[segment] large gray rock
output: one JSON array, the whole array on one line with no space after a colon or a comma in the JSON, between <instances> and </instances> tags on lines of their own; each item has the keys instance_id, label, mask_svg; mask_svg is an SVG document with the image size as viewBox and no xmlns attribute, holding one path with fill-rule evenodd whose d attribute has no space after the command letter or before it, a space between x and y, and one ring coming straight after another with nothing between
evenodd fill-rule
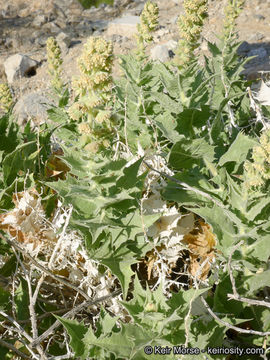
<instances>
[{"instance_id":1,"label":"large gray rock","mask_svg":"<svg viewBox=\"0 0 270 360\"><path fill-rule=\"evenodd\" d=\"M57 42L60 47L61 50L64 55L68 53L68 49L70 46L72 41L69 35L64 32L61 32L57 35L56 40Z\"/></svg>"},{"instance_id":2,"label":"large gray rock","mask_svg":"<svg viewBox=\"0 0 270 360\"><path fill-rule=\"evenodd\" d=\"M238 55L246 56L249 51L251 50L251 46L247 41L243 41L239 47L238 47L237 51Z\"/></svg>"},{"instance_id":3,"label":"large gray rock","mask_svg":"<svg viewBox=\"0 0 270 360\"><path fill-rule=\"evenodd\" d=\"M49 101L45 96L38 92L33 92L24 95L20 98L14 107L13 112L18 124L23 127L30 119L31 123L31 126L35 126L43 123L48 121L47 110L52 107L52 102Z\"/></svg>"},{"instance_id":4,"label":"large gray rock","mask_svg":"<svg viewBox=\"0 0 270 360\"><path fill-rule=\"evenodd\" d=\"M254 49L250 50L248 53L248 57L255 56L256 56L255 58L250 61L250 63L256 63L261 62L261 61L266 59L268 55L266 50L265 48L261 46L261 47Z\"/></svg>"},{"instance_id":5,"label":"large gray rock","mask_svg":"<svg viewBox=\"0 0 270 360\"><path fill-rule=\"evenodd\" d=\"M25 55L19 54L15 54L6 59L4 63L5 72L7 77L8 82L11 83L15 80L16 80L22 77L29 77L35 75L36 69L38 65L38 62Z\"/></svg>"},{"instance_id":6,"label":"large gray rock","mask_svg":"<svg viewBox=\"0 0 270 360\"><path fill-rule=\"evenodd\" d=\"M108 36L111 36L115 34L125 36L131 38L137 31L137 25L140 21L140 17L138 16L133 16L129 15L131 16L124 16L120 18L117 18L109 23L108 26L107 32Z\"/></svg>"},{"instance_id":7,"label":"large gray rock","mask_svg":"<svg viewBox=\"0 0 270 360\"><path fill-rule=\"evenodd\" d=\"M165 62L169 60L174 55L174 51L177 47L177 42L173 40L170 40L166 43L161 45L157 45L151 49L150 54L151 59L154 60L158 60L162 62Z\"/></svg>"},{"instance_id":8,"label":"large gray rock","mask_svg":"<svg viewBox=\"0 0 270 360\"><path fill-rule=\"evenodd\" d=\"M169 60L169 50L167 46L165 45L156 45L155 47L151 49L151 56L150 56L152 60L158 60L162 62Z\"/></svg>"}]
</instances>

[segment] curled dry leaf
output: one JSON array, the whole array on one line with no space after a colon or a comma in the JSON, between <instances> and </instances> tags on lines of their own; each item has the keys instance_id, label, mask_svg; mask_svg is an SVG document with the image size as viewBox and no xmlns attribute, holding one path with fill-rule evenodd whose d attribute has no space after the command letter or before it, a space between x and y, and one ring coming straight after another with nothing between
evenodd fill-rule
<instances>
[{"instance_id":1,"label":"curled dry leaf","mask_svg":"<svg viewBox=\"0 0 270 360\"><path fill-rule=\"evenodd\" d=\"M198 227L193 230L184 236L183 243L187 244L190 254L190 260L189 271L191 275L199 279L204 280L206 279L210 270L211 264L215 257L214 248L216 244L215 236L212 232L209 225L199 219L198 223Z\"/></svg>"},{"instance_id":2,"label":"curled dry leaf","mask_svg":"<svg viewBox=\"0 0 270 360\"><path fill-rule=\"evenodd\" d=\"M70 170L70 169L63 161L59 156L61 156L64 154L62 149L60 148L59 148L52 153L46 162L45 171L45 176L50 178L52 177L56 180L61 179L65 179L66 175Z\"/></svg>"},{"instance_id":3,"label":"curled dry leaf","mask_svg":"<svg viewBox=\"0 0 270 360\"><path fill-rule=\"evenodd\" d=\"M53 244L57 240L56 235L52 228L47 223L44 210L41 204L41 199L38 193L35 189L30 189L32 190L24 191L19 193L13 194L13 203L15 204L15 208L8 213L0 214L0 229L8 233L11 237L15 238L18 242L26 244L32 244L34 249L39 245L46 243L47 244Z\"/></svg>"},{"instance_id":4,"label":"curled dry leaf","mask_svg":"<svg viewBox=\"0 0 270 360\"><path fill-rule=\"evenodd\" d=\"M14 209L6 213L0 215L0 230L4 231L16 241L20 242L25 250L39 262L44 268L48 269L54 274L58 276L63 277L70 283L81 289L90 297L96 298L108 295L115 290L116 284L116 279L109 270L99 272L99 263L89 258L86 250L83 246L83 241L79 234L62 226L67 225L71 214L71 208L67 211L59 200L56 211L52 220L47 219L46 215L41 203L41 198L38 192L34 189L30 189L13 195ZM64 304L72 304L73 300L77 295L76 289L60 284L52 277L46 276L41 291L44 296L53 296L53 301L57 300L59 304L63 301L62 296L65 298ZM126 313L123 308L118 302L116 298L111 298L106 303L106 307L113 313L125 317ZM91 308L91 312L98 311L98 307L94 304ZM59 234L60 229L66 229ZM23 262L28 263L27 257Z\"/></svg>"}]
</instances>

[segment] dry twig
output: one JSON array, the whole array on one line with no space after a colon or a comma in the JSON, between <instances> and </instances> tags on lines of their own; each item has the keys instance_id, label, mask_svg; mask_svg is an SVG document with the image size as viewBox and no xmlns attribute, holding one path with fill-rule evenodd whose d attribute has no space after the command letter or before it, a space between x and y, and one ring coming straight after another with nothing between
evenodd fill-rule
<instances>
[{"instance_id":1,"label":"dry twig","mask_svg":"<svg viewBox=\"0 0 270 360\"><path fill-rule=\"evenodd\" d=\"M99 298L95 300L85 301L81 304L69 311L64 315L63 314L62 318L70 318L85 308L107 300L111 298L115 297L121 294L121 290L119 289L108 295ZM43 341L62 323L58 320L56 320L55 323L40 336L32 343L32 347Z\"/></svg>"},{"instance_id":2,"label":"dry twig","mask_svg":"<svg viewBox=\"0 0 270 360\"><path fill-rule=\"evenodd\" d=\"M233 294L227 294L227 295L229 299L233 299L238 301L247 303L250 305L260 306L264 306L270 308L270 302L246 298L239 295L236 288L235 280L233 276L231 264L232 260L232 256L235 251L245 242L243 240L238 243L238 244L234 246L230 254L228 262L228 270L230 277L230 278L232 285Z\"/></svg>"},{"instance_id":3,"label":"dry twig","mask_svg":"<svg viewBox=\"0 0 270 360\"><path fill-rule=\"evenodd\" d=\"M249 334L263 336L268 336L270 335L270 331L266 332L263 332L252 330L243 329L239 327L237 327L219 318L211 309L203 297L204 296L200 296L201 301L202 301L210 315L218 322L227 327L230 329L232 329L240 333L244 333Z\"/></svg>"},{"instance_id":4,"label":"dry twig","mask_svg":"<svg viewBox=\"0 0 270 360\"><path fill-rule=\"evenodd\" d=\"M81 294L85 299L90 300L92 300L90 298L85 292L69 282L60 277L56 275L52 272L44 267L40 264L24 249L20 246L14 241L6 238L0 234L0 236L3 240L8 242L8 243L19 251L27 258L31 261L31 263L44 273L45 273L52 278L57 281Z\"/></svg>"}]
</instances>

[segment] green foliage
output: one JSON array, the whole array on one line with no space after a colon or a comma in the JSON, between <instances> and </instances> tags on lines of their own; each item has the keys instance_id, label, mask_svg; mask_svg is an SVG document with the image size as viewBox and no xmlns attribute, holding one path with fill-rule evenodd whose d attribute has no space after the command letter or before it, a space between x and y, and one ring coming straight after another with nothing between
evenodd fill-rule
<instances>
[{"instance_id":1,"label":"green foliage","mask_svg":"<svg viewBox=\"0 0 270 360\"><path fill-rule=\"evenodd\" d=\"M113 4L114 0L78 0L81 5L86 9L88 9L92 7L93 6L98 7L102 4L114 5Z\"/></svg>"}]
</instances>

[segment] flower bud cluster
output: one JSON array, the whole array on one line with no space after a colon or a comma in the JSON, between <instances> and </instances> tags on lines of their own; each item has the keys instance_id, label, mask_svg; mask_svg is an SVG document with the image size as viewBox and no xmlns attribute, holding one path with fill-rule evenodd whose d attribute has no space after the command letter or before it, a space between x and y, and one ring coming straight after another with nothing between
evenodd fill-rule
<instances>
[{"instance_id":1,"label":"flower bud cluster","mask_svg":"<svg viewBox=\"0 0 270 360\"><path fill-rule=\"evenodd\" d=\"M139 59L143 59L145 55L145 47L144 43L149 43L153 41L153 32L157 29L158 25L159 8L158 7L156 3L149 1L147 1L141 14L140 18L140 22L137 26L137 32L136 36L137 42L137 55Z\"/></svg>"},{"instance_id":2,"label":"flower bud cluster","mask_svg":"<svg viewBox=\"0 0 270 360\"><path fill-rule=\"evenodd\" d=\"M48 71L51 77L51 84L53 88L57 93L61 93L63 91L63 87L64 85L62 79L62 64L63 62L60 48L57 42L53 37L49 37L46 44L47 46Z\"/></svg>"},{"instance_id":3,"label":"flower bud cluster","mask_svg":"<svg viewBox=\"0 0 270 360\"><path fill-rule=\"evenodd\" d=\"M237 19L242 9L245 2L245 0L228 0L228 3L225 9L224 29L224 35L225 39L226 39L230 38L235 28L236 23L236 19Z\"/></svg>"},{"instance_id":4,"label":"flower bud cluster","mask_svg":"<svg viewBox=\"0 0 270 360\"><path fill-rule=\"evenodd\" d=\"M179 15L178 24L180 38L176 52L176 56L175 61L176 65L180 67L187 65L192 58L194 54L194 50L198 47L199 41L203 26L205 18L207 17L208 4L208 0L184 0L184 6L185 14L180 16Z\"/></svg>"},{"instance_id":5,"label":"flower bud cluster","mask_svg":"<svg viewBox=\"0 0 270 360\"><path fill-rule=\"evenodd\" d=\"M266 181L270 179L270 130L265 130L267 131L263 132L260 138L260 145L254 147L252 157L253 162L246 161L244 165L245 173L245 184L247 188L263 186Z\"/></svg>"},{"instance_id":6,"label":"flower bud cluster","mask_svg":"<svg viewBox=\"0 0 270 360\"><path fill-rule=\"evenodd\" d=\"M7 83L1 83L0 86L0 110L3 110L4 112L8 112L13 103L13 100L11 92L9 87Z\"/></svg>"},{"instance_id":7,"label":"flower bud cluster","mask_svg":"<svg viewBox=\"0 0 270 360\"><path fill-rule=\"evenodd\" d=\"M81 74L79 78L73 80L72 84L76 96L78 97L78 101L73 104L69 109L69 113L72 118L77 120L86 114L88 121L96 120L99 124L100 123L110 118L110 112L104 109L111 98L112 82L113 49L112 44L99 37L90 37L84 47L82 54L78 60L78 66ZM106 116L103 115L105 111Z\"/></svg>"}]
</instances>

